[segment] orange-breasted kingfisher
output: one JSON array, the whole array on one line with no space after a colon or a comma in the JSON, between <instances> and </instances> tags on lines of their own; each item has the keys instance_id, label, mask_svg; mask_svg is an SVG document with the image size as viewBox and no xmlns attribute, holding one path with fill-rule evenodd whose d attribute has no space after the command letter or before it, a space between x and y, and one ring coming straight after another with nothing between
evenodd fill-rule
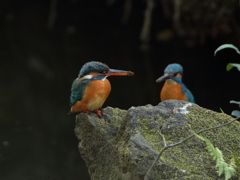
<instances>
[{"instance_id":1,"label":"orange-breasted kingfisher","mask_svg":"<svg viewBox=\"0 0 240 180\"><path fill-rule=\"evenodd\" d=\"M160 100L163 101L171 99L181 100L190 102L195 103L194 97L190 91L182 82L183 67L179 64L175 63L171 64L170 64L165 68L164 73L165 74L156 80L157 83L162 81L166 81L165 82L160 93Z\"/></svg>"},{"instance_id":2,"label":"orange-breasted kingfisher","mask_svg":"<svg viewBox=\"0 0 240 180\"><path fill-rule=\"evenodd\" d=\"M111 90L111 86L110 83L107 78L109 76L129 76L134 75L134 73L130 71L125 71L121 70L111 69L105 64L100 62L95 61L91 61L83 65L81 69L77 78L73 81L71 89L70 102L71 109L70 110L69 114L77 112L87 112L93 111L100 117L102 116L100 111L97 109L101 108L105 101L109 95Z\"/></svg>"}]
</instances>

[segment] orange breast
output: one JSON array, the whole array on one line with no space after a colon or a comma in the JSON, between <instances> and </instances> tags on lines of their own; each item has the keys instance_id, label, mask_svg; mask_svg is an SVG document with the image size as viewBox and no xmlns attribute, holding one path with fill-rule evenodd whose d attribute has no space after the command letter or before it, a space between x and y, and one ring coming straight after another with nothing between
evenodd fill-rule
<instances>
[{"instance_id":1,"label":"orange breast","mask_svg":"<svg viewBox=\"0 0 240 180\"><path fill-rule=\"evenodd\" d=\"M71 113L75 112L84 111L93 111L98 109L101 108L105 101L109 95L111 90L111 86L109 81L106 79L102 80L95 80L91 81L90 85L85 88L84 93L82 100L81 101L77 101L72 107L71 109Z\"/></svg>"},{"instance_id":2,"label":"orange breast","mask_svg":"<svg viewBox=\"0 0 240 180\"><path fill-rule=\"evenodd\" d=\"M168 83L166 81L160 93L160 97L161 101L163 101L171 99L182 100L187 101L187 99L186 95L183 94L181 85L177 83Z\"/></svg>"}]
</instances>

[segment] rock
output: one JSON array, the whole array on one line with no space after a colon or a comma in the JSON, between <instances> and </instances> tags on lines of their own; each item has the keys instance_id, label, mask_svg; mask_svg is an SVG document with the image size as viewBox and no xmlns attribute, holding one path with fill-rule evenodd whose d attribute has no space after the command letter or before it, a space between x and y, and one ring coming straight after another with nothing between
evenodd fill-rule
<instances>
[{"instance_id":1,"label":"rock","mask_svg":"<svg viewBox=\"0 0 240 180\"><path fill-rule=\"evenodd\" d=\"M89 171L90 178L93 180L143 180L147 171L163 147L163 139L160 134L160 129L166 140L167 144L173 144L178 142L189 136L193 133L203 129L225 123L234 119L226 114L211 111L198 106L198 105L187 102L174 100L169 100L163 102L156 106L149 105L137 107L132 107L126 111L121 109L108 107L102 110L103 116L101 119L94 113L87 114L81 112L76 118L76 126L75 131L76 135L79 140L79 150L82 157L85 161ZM219 178L215 166L215 162L209 153L204 142L196 137L193 137L179 146L173 147L166 150L151 171L149 175L149 180L172 179L212 180L219 179L223 179L223 177ZM219 148L223 153L226 161L230 160L230 151L233 151L239 158L240 154L240 138L239 134L240 130L240 122L235 122L227 126L202 133L201 135L207 138L212 142L214 146Z\"/></svg>"}]
</instances>

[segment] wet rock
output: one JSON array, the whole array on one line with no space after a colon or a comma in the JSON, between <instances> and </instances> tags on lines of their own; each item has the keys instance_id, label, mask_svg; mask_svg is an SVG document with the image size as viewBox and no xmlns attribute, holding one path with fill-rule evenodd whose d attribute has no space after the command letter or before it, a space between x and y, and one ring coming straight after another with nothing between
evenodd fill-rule
<instances>
[{"instance_id":1,"label":"wet rock","mask_svg":"<svg viewBox=\"0 0 240 180\"><path fill-rule=\"evenodd\" d=\"M173 144L178 142L189 136L193 133L203 129L225 123L234 119L226 114L211 111L198 106L198 105L187 102L174 100L169 100L163 102L156 106L149 105L136 107L132 107L128 110L124 110L108 107L102 110L103 117L99 118L96 114L92 114L80 113L76 118L76 125L75 132L79 142L78 148L82 157L85 161L89 171L90 178L93 180L143 180L144 176L158 154L163 147L163 140L160 134L160 129L164 136L167 144ZM201 180L218 179L214 161L206 148L205 143L196 137L194 137L178 146L166 150L163 154L150 173L149 180L172 179L197 179ZM230 159L230 151L234 151L239 158L240 154L240 138L239 134L240 130L240 122L235 122L220 129L211 130L201 134L203 136L207 138L224 153L225 160Z\"/></svg>"}]
</instances>

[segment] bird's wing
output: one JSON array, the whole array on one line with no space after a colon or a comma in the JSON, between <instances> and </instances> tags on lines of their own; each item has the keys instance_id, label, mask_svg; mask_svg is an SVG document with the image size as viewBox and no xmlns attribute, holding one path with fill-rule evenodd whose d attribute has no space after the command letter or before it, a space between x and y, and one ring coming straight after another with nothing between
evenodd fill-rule
<instances>
[{"instance_id":1,"label":"bird's wing","mask_svg":"<svg viewBox=\"0 0 240 180\"><path fill-rule=\"evenodd\" d=\"M184 94L186 94L187 97L189 102L195 103L194 97L190 90L184 85L186 84L182 84L182 90Z\"/></svg>"},{"instance_id":2,"label":"bird's wing","mask_svg":"<svg viewBox=\"0 0 240 180\"><path fill-rule=\"evenodd\" d=\"M84 79L80 79L78 78L74 80L72 84L70 99L70 106L71 106L76 103L76 102L81 100L83 96L84 91L86 86L89 84L90 80Z\"/></svg>"}]
</instances>

